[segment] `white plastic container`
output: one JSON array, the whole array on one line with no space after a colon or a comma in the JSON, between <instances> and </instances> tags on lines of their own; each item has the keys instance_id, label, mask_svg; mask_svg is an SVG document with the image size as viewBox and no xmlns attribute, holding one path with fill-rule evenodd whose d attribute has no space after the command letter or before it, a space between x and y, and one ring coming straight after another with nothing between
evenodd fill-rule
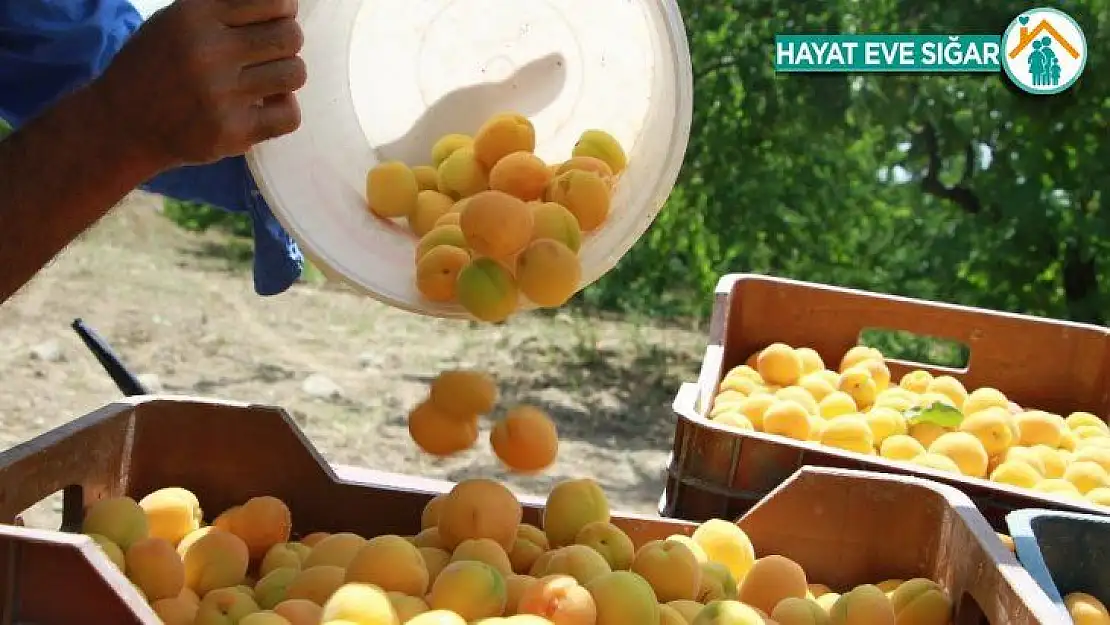
<instances>
[{"instance_id":1,"label":"white plastic container","mask_svg":"<svg viewBox=\"0 0 1110 625\"><path fill-rule=\"evenodd\" d=\"M297 132L256 146L248 156L253 173L271 209L306 253L326 274L391 305L414 312L441 317L468 317L462 307L426 301L415 288L414 235L402 224L377 219L366 210L365 175L380 161L401 160L411 165L430 164L430 148L439 137L450 132L473 134L488 117L505 110L525 114L536 127L536 154L548 162L565 161L582 131L595 127L616 136L628 154L629 164L615 191L611 216L603 227L584 240L580 253L584 287L609 271L647 229L673 188L688 143L692 104L692 74L685 32L675 0L300 0L300 18L305 34L304 58L310 77L298 96L304 120Z\"/></svg>"}]
</instances>

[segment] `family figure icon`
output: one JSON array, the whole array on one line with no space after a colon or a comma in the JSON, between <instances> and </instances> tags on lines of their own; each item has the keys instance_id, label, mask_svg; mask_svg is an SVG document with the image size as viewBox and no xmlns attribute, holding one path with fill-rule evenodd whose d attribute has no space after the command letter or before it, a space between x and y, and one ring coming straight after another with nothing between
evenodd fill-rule
<instances>
[{"instance_id":1,"label":"family figure icon","mask_svg":"<svg viewBox=\"0 0 1110 625\"><path fill-rule=\"evenodd\" d=\"M1038 86L1056 86L1060 84L1061 70L1057 56L1051 45L1053 39L1049 36L1045 36L1031 43L1033 49L1028 58L1029 68L1032 84Z\"/></svg>"}]
</instances>

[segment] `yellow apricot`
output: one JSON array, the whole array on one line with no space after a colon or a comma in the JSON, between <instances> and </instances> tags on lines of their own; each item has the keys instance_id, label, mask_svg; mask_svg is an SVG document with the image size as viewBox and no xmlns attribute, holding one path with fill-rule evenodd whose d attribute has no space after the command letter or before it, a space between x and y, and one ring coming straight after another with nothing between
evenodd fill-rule
<instances>
[{"instance_id":1,"label":"yellow apricot","mask_svg":"<svg viewBox=\"0 0 1110 625\"><path fill-rule=\"evenodd\" d=\"M260 579L253 589L253 595L258 604L265 609L274 609L277 605L286 600L287 588L299 574L300 568L284 567L275 569Z\"/></svg>"},{"instance_id":2,"label":"yellow apricot","mask_svg":"<svg viewBox=\"0 0 1110 625\"><path fill-rule=\"evenodd\" d=\"M516 277L520 291L527 298L541 307L552 308L565 304L577 291L581 278L581 267L578 259L574 252L562 243L553 239L540 239L531 242L518 257Z\"/></svg>"},{"instance_id":3,"label":"yellow apricot","mask_svg":"<svg viewBox=\"0 0 1110 625\"><path fill-rule=\"evenodd\" d=\"M250 595L235 587L222 587L215 588L203 595L196 612L195 623L199 624L218 623L238 623L248 615L259 611L259 607Z\"/></svg>"},{"instance_id":4,"label":"yellow apricot","mask_svg":"<svg viewBox=\"0 0 1110 625\"><path fill-rule=\"evenodd\" d=\"M1063 478L1074 485L1081 494L1085 494L1093 489L1110 487L1110 475L1097 463L1090 461L1077 461L1068 465L1063 473Z\"/></svg>"},{"instance_id":5,"label":"yellow apricot","mask_svg":"<svg viewBox=\"0 0 1110 625\"><path fill-rule=\"evenodd\" d=\"M591 156L575 156L558 165L554 171L555 175L561 174L571 170L579 170L588 171L597 174L607 180L613 177L613 171L605 161Z\"/></svg>"},{"instance_id":6,"label":"yellow apricot","mask_svg":"<svg viewBox=\"0 0 1110 625\"><path fill-rule=\"evenodd\" d=\"M884 360L883 354L876 348L864 345L856 345L849 349L842 358L839 364L838 372L842 373L851 368L870 360Z\"/></svg>"},{"instance_id":7,"label":"yellow apricot","mask_svg":"<svg viewBox=\"0 0 1110 625\"><path fill-rule=\"evenodd\" d=\"M734 579L742 580L754 563L754 549L748 536L734 523L719 519L710 519L700 524L690 537L702 548L710 561L725 564Z\"/></svg>"},{"instance_id":8,"label":"yellow apricot","mask_svg":"<svg viewBox=\"0 0 1110 625\"><path fill-rule=\"evenodd\" d=\"M903 582L889 594L890 601L895 613L897 623L911 623L915 625L948 625L952 615L952 603L945 590L934 581L924 578L913 578Z\"/></svg>"},{"instance_id":9,"label":"yellow apricot","mask_svg":"<svg viewBox=\"0 0 1110 625\"><path fill-rule=\"evenodd\" d=\"M519 301L519 292L515 279L506 267L492 258L477 258L464 267L457 278L456 295L459 304L478 320L494 323L503 321L516 311Z\"/></svg>"},{"instance_id":10,"label":"yellow apricot","mask_svg":"<svg viewBox=\"0 0 1110 625\"><path fill-rule=\"evenodd\" d=\"M819 414L818 402L806 390L799 386L786 386L775 391L774 396L780 399L795 401L804 407L808 414L815 416Z\"/></svg>"},{"instance_id":11,"label":"yellow apricot","mask_svg":"<svg viewBox=\"0 0 1110 625\"><path fill-rule=\"evenodd\" d=\"M183 488L170 487L159 489L150 493L137 502L147 516L149 536L164 538L175 545L186 535L200 527L203 515L199 502L195 494Z\"/></svg>"},{"instance_id":12,"label":"yellow apricot","mask_svg":"<svg viewBox=\"0 0 1110 625\"><path fill-rule=\"evenodd\" d=\"M434 581L435 578L450 561L451 554L444 549L432 547L417 547L423 559L430 581Z\"/></svg>"},{"instance_id":13,"label":"yellow apricot","mask_svg":"<svg viewBox=\"0 0 1110 625\"><path fill-rule=\"evenodd\" d=\"M458 212L451 211L438 218L432 228L447 225L459 226L460 222L460 213Z\"/></svg>"},{"instance_id":14,"label":"yellow apricot","mask_svg":"<svg viewBox=\"0 0 1110 625\"><path fill-rule=\"evenodd\" d=\"M1010 425L1011 418L1008 411L1004 408L996 406L984 406L972 413L967 413L959 426L959 430L970 434L976 437L990 456L1002 454L1013 444L1013 431ZM974 394L983 389L978 389L969 396L966 403L974 401L979 402L984 401L982 395L978 397Z\"/></svg>"},{"instance_id":15,"label":"yellow apricot","mask_svg":"<svg viewBox=\"0 0 1110 625\"><path fill-rule=\"evenodd\" d=\"M588 524L595 521L610 522L610 506L605 494L597 482L588 478L579 478L561 481L553 487L549 493L543 512L543 529L552 547L561 547L573 544L578 533Z\"/></svg>"},{"instance_id":16,"label":"yellow apricot","mask_svg":"<svg viewBox=\"0 0 1110 625\"><path fill-rule=\"evenodd\" d=\"M109 559L123 572L126 567L125 554L121 548L105 536L97 534L86 534L89 538L93 539Z\"/></svg>"},{"instance_id":17,"label":"yellow apricot","mask_svg":"<svg viewBox=\"0 0 1110 625\"><path fill-rule=\"evenodd\" d=\"M796 351L788 345L781 343L773 343L760 351L756 361L756 368L763 379L769 384L781 386L789 386L795 384L801 377L803 373L803 366L802 359Z\"/></svg>"},{"instance_id":18,"label":"yellow apricot","mask_svg":"<svg viewBox=\"0 0 1110 625\"><path fill-rule=\"evenodd\" d=\"M731 600L715 600L706 604L693 620L690 625L765 625L768 621L760 611L739 601Z\"/></svg>"},{"instance_id":19,"label":"yellow apricot","mask_svg":"<svg viewBox=\"0 0 1110 625\"><path fill-rule=\"evenodd\" d=\"M882 590L873 585L868 584L859 586L840 596L830 610L830 625L894 625L896 621L895 612L890 600Z\"/></svg>"},{"instance_id":20,"label":"yellow apricot","mask_svg":"<svg viewBox=\"0 0 1110 625\"><path fill-rule=\"evenodd\" d=\"M322 607L310 601L303 599L287 599L273 607L273 611L287 619L291 625L318 625L321 621Z\"/></svg>"},{"instance_id":21,"label":"yellow apricot","mask_svg":"<svg viewBox=\"0 0 1110 625\"><path fill-rule=\"evenodd\" d=\"M546 413L532 406L520 405L509 410L504 418L494 425L490 433L491 447L499 459L514 472L525 473L532 473L544 470L555 461L558 450L558 438L555 424Z\"/></svg>"},{"instance_id":22,"label":"yellow apricot","mask_svg":"<svg viewBox=\"0 0 1110 625\"><path fill-rule=\"evenodd\" d=\"M433 166L438 168L439 165L458 149L472 146L473 142L472 138L468 135L457 133L452 133L443 136L435 142L431 150Z\"/></svg>"},{"instance_id":23,"label":"yellow apricot","mask_svg":"<svg viewBox=\"0 0 1110 625\"><path fill-rule=\"evenodd\" d=\"M659 604L651 585L639 575L625 571L612 571L594 579L585 587L593 598L597 609L596 625L614 625L659 623Z\"/></svg>"},{"instance_id":24,"label":"yellow apricot","mask_svg":"<svg viewBox=\"0 0 1110 625\"><path fill-rule=\"evenodd\" d=\"M582 133L572 150L572 157L593 157L605 162L614 174L618 175L623 172L627 165L627 157L621 145L612 135L601 130L589 129Z\"/></svg>"},{"instance_id":25,"label":"yellow apricot","mask_svg":"<svg viewBox=\"0 0 1110 625\"><path fill-rule=\"evenodd\" d=\"M490 189L504 192L524 201L538 200L542 197L551 179L551 172L543 161L529 151L517 151L500 158L492 167L489 174L489 183Z\"/></svg>"},{"instance_id":26,"label":"yellow apricot","mask_svg":"<svg viewBox=\"0 0 1110 625\"><path fill-rule=\"evenodd\" d=\"M928 448L928 453L944 456L950 459L958 466L961 473L973 477L986 477L989 460L987 453L979 439L965 432L948 432L937 438Z\"/></svg>"},{"instance_id":27,"label":"yellow apricot","mask_svg":"<svg viewBox=\"0 0 1110 625\"><path fill-rule=\"evenodd\" d=\"M488 189L488 180L486 171L476 157L474 150L470 147L462 147L453 152L437 168L438 182L438 191L455 199L469 197Z\"/></svg>"},{"instance_id":28,"label":"yellow apricot","mask_svg":"<svg viewBox=\"0 0 1110 625\"><path fill-rule=\"evenodd\" d=\"M503 576L496 569L482 562L464 560L450 563L434 581L428 599L429 606L434 610L451 610L467 621L500 616L503 612L507 602L507 590Z\"/></svg>"},{"instance_id":29,"label":"yellow apricot","mask_svg":"<svg viewBox=\"0 0 1110 625\"><path fill-rule=\"evenodd\" d=\"M546 194L547 201L559 203L568 209L576 218L583 232L591 232L597 229L607 220L611 207L611 198L609 186L603 178L596 173L575 169L571 169L555 177L549 185Z\"/></svg>"},{"instance_id":30,"label":"yellow apricot","mask_svg":"<svg viewBox=\"0 0 1110 625\"><path fill-rule=\"evenodd\" d=\"M797 402L790 400L778 400L765 410L763 417L763 430L768 433L784 436L798 440L808 440L812 427L807 411Z\"/></svg>"},{"instance_id":31,"label":"yellow apricot","mask_svg":"<svg viewBox=\"0 0 1110 625\"><path fill-rule=\"evenodd\" d=\"M439 409L456 416L468 419L476 415L485 414L493 409L498 397L498 389L493 379L486 373L474 370L446 370L440 372L430 384L429 398Z\"/></svg>"},{"instance_id":32,"label":"yellow apricot","mask_svg":"<svg viewBox=\"0 0 1110 625\"><path fill-rule=\"evenodd\" d=\"M152 601L151 607L164 625L194 625L199 607L199 603L194 603L180 597L174 597Z\"/></svg>"},{"instance_id":33,"label":"yellow apricot","mask_svg":"<svg viewBox=\"0 0 1110 625\"><path fill-rule=\"evenodd\" d=\"M418 237L422 237L434 228L439 219L450 212L455 202L452 198L435 190L423 190L418 193L414 208L406 217L410 228Z\"/></svg>"},{"instance_id":34,"label":"yellow apricot","mask_svg":"<svg viewBox=\"0 0 1110 625\"><path fill-rule=\"evenodd\" d=\"M417 547L400 536L392 535L381 535L370 539L356 554L347 566L345 583L355 582L374 585L383 590L399 592L411 596L423 596L429 586L429 575L423 557Z\"/></svg>"},{"instance_id":35,"label":"yellow apricot","mask_svg":"<svg viewBox=\"0 0 1110 625\"><path fill-rule=\"evenodd\" d=\"M437 519L437 525L422 530L416 535L412 539L413 544L419 548L430 547L450 551L450 549L439 534Z\"/></svg>"},{"instance_id":36,"label":"yellow apricot","mask_svg":"<svg viewBox=\"0 0 1110 625\"><path fill-rule=\"evenodd\" d=\"M400 621L386 592L374 585L361 583L346 583L337 588L334 593L321 602L322 608L321 621L325 623L330 622L348 620L355 623L364 624L399 625Z\"/></svg>"},{"instance_id":37,"label":"yellow apricot","mask_svg":"<svg viewBox=\"0 0 1110 625\"><path fill-rule=\"evenodd\" d=\"M534 525L522 523L517 527L517 534L512 547L509 552L509 557L514 572L522 574L528 573L538 559L548 551L549 543L545 533Z\"/></svg>"},{"instance_id":38,"label":"yellow apricot","mask_svg":"<svg viewBox=\"0 0 1110 625\"><path fill-rule=\"evenodd\" d=\"M705 561L700 564L702 575L697 597L697 601L704 603L717 600L730 600L736 598L738 585L735 578L726 565L719 562Z\"/></svg>"},{"instance_id":39,"label":"yellow apricot","mask_svg":"<svg viewBox=\"0 0 1110 625\"><path fill-rule=\"evenodd\" d=\"M1022 411L1015 419L1019 435L1018 444L1025 446L1031 446L1041 444L1054 448L1058 446L1063 435L1063 431L1066 427L1064 420L1055 415L1040 410Z\"/></svg>"},{"instance_id":40,"label":"yellow apricot","mask_svg":"<svg viewBox=\"0 0 1110 625\"><path fill-rule=\"evenodd\" d=\"M430 401L424 401L416 406L408 415L408 428L411 438L424 452L441 457L451 455L471 448L478 439L477 414L471 420L456 418L443 411Z\"/></svg>"},{"instance_id":41,"label":"yellow apricot","mask_svg":"<svg viewBox=\"0 0 1110 625\"><path fill-rule=\"evenodd\" d=\"M837 389L850 395L859 409L864 410L870 408L874 402L879 389L869 370L859 364L842 372L839 377Z\"/></svg>"},{"instance_id":42,"label":"yellow apricot","mask_svg":"<svg viewBox=\"0 0 1110 625\"><path fill-rule=\"evenodd\" d=\"M659 602L666 602L676 600L696 600L701 584L701 566L694 554L683 542L671 540L657 540L647 542L637 550L630 569L644 578L651 585Z\"/></svg>"},{"instance_id":43,"label":"yellow apricot","mask_svg":"<svg viewBox=\"0 0 1110 625\"><path fill-rule=\"evenodd\" d=\"M149 601L178 597L185 585L185 568L172 543L164 538L156 537L149 537L135 542L126 551L126 569L128 578L140 589Z\"/></svg>"},{"instance_id":44,"label":"yellow apricot","mask_svg":"<svg viewBox=\"0 0 1110 625\"><path fill-rule=\"evenodd\" d=\"M824 423L825 427L820 440L823 445L863 454L870 454L874 448L873 433L863 418L843 416Z\"/></svg>"},{"instance_id":45,"label":"yellow apricot","mask_svg":"<svg viewBox=\"0 0 1110 625\"><path fill-rule=\"evenodd\" d=\"M566 207L554 202L536 202L529 204L533 215L533 224L532 241L543 239L553 239L562 243L576 254L580 251L582 234L577 218Z\"/></svg>"},{"instance_id":46,"label":"yellow apricot","mask_svg":"<svg viewBox=\"0 0 1110 625\"><path fill-rule=\"evenodd\" d=\"M958 474L962 473L959 466L950 458L946 456L932 453L924 453L912 459L912 463L939 471Z\"/></svg>"},{"instance_id":47,"label":"yellow apricot","mask_svg":"<svg viewBox=\"0 0 1110 625\"><path fill-rule=\"evenodd\" d=\"M422 237L416 246L415 257L415 262L419 263L419 260L426 254L435 247L443 245L466 249L467 245L465 237L460 227L456 225L438 225Z\"/></svg>"},{"instance_id":48,"label":"yellow apricot","mask_svg":"<svg viewBox=\"0 0 1110 625\"><path fill-rule=\"evenodd\" d=\"M994 482L1012 485L1022 488L1032 488L1044 478L1038 471L1028 464L1017 461L1003 461L997 465L990 474L989 479Z\"/></svg>"},{"instance_id":49,"label":"yellow apricot","mask_svg":"<svg viewBox=\"0 0 1110 625\"><path fill-rule=\"evenodd\" d=\"M959 380L951 376L943 375L935 378L929 382L926 388L926 393L937 393L950 399L953 406L960 409L968 396L967 390Z\"/></svg>"},{"instance_id":50,"label":"yellow apricot","mask_svg":"<svg viewBox=\"0 0 1110 625\"><path fill-rule=\"evenodd\" d=\"M450 558L450 562L469 560L483 562L491 566L504 576L512 575L512 565L506 550L499 544L490 538L473 538L464 540L456 546Z\"/></svg>"},{"instance_id":51,"label":"yellow apricot","mask_svg":"<svg viewBox=\"0 0 1110 625\"><path fill-rule=\"evenodd\" d=\"M533 215L531 209L522 201L501 191L483 191L471 197L460 214L460 226L470 248L482 255L503 259L508 258L524 249L531 239L533 227Z\"/></svg>"},{"instance_id":52,"label":"yellow apricot","mask_svg":"<svg viewBox=\"0 0 1110 625\"><path fill-rule=\"evenodd\" d=\"M286 599L308 599L319 605L324 605L337 590L344 585L345 569L339 566L331 565L320 565L304 569L296 575L286 588Z\"/></svg>"},{"instance_id":53,"label":"yellow apricot","mask_svg":"<svg viewBox=\"0 0 1110 625\"><path fill-rule=\"evenodd\" d=\"M202 597L209 591L238 584L246 574L250 559L247 544L235 534L213 527L194 541L187 544L185 539L178 545L178 552L182 558L185 570L185 585Z\"/></svg>"},{"instance_id":54,"label":"yellow apricot","mask_svg":"<svg viewBox=\"0 0 1110 625\"><path fill-rule=\"evenodd\" d=\"M438 174L436 168L432 166L422 165L411 168L415 176L420 191L438 191Z\"/></svg>"},{"instance_id":55,"label":"yellow apricot","mask_svg":"<svg viewBox=\"0 0 1110 625\"><path fill-rule=\"evenodd\" d=\"M607 561L596 550L584 545L572 544L565 547L556 549L546 563L543 575L567 575L572 577L584 586L594 579L611 571Z\"/></svg>"},{"instance_id":56,"label":"yellow apricot","mask_svg":"<svg viewBox=\"0 0 1110 625\"><path fill-rule=\"evenodd\" d=\"M430 301L441 302L450 302L456 298L458 277L462 270L470 261L470 254L464 249L449 245L439 245L434 247L422 256L417 264L416 271L416 285L422 296Z\"/></svg>"},{"instance_id":57,"label":"yellow apricot","mask_svg":"<svg viewBox=\"0 0 1110 625\"><path fill-rule=\"evenodd\" d=\"M531 122L525 117L519 114L506 112L493 116L483 124L474 137L473 147L477 158L487 170L491 169L503 158L515 152L533 152L535 148L535 131Z\"/></svg>"},{"instance_id":58,"label":"yellow apricot","mask_svg":"<svg viewBox=\"0 0 1110 625\"><path fill-rule=\"evenodd\" d=\"M329 565L345 568L354 557L357 552L366 544L366 539L356 534L349 532L341 532L333 534L329 534L315 542L311 552L304 560L303 567L305 569L323 565Z\"/></svg>"},{"instance_id":59,"label":"yellow apricot","mask_svg":"<svg viewBox=\"0 0 1110 625\"><path fill-rule=\"evenodd\" d=\"M462 481L456 484L448 494L441 511L438 529L447 547L453 550L464 540L472 538L488 538L496 542L507 551L513 547L522 514L521 505L514 494L505 486L493 480L476 478Z\"/></svg>"},{"instance_id":60,"label":"yellow apricot","mask_svg":"<svg viewBox=\"0 0 1110 625\"><path fill-rule=\"evenodd\" d=\"M415 174L407 165L399 161L388 161L376 165L368 171L366 178L366 192L369 209L376 215L385 218L405 217L412 213L415 207L419 186Z\"/></svg>"},{"instance_id":61,"label":"yellow apricot","mask_svg":"<svg viewBox=\"0 0 1110 625\"><path fill-rule=\"evenodd\" d=\"M826 419L831 419L840 416L858 413L858 408L852 396L845 392L838 390L834 390L823 398L818 404L819 414Z\"/></svg>"},{"instance_id":62,"label":"yellow apricot","mask_svg":"<svg viewBox=\"0 0 1110 625\"><path fill-rule=\"evenodd\" d=\"M825 625L828 621L828 617L824 609L813 599L805 598L787 597L778 603L769 615L780 625Z\"/></svg>"},{"instance_id":63,"label":"yellow apricot","mask_svg":"<svg viewBox=\"0 0 1110 625\"><path fill-rule=\"evenodd\" d=\"M634 544L629 536L621 529L609 522L596 521L587 524L578 532L574 543L590 547L599 553L607 562L612 570L628 570L631 566L636 552ZM683 542L692 551L699 548L691 542ZM700 555L704 558L704 552Z\"/></svg>"},{"instance_id":64,"label":"yellow apricot","mask_svg":"<svg viewBox=\"0 0 1110 625\"><path fill-rule=\"evenodd\" d=\"M899 434L907 434L908 428L906 421L902 414L893 408L879 407L874 407L865 414L865 420L872 433L873 441L878 446L889 437Z\"/></svg>"},{"instance_id":65,"label":"yellow apricot","mask_svg":"<svg viewBox=\"0 0 1110 625\"><path fill-rule=\"evenodd\" d=\"M91 505L86 511L81 528L83 533L102 535L117 545L124 552L135 542L149 536L149 523L143 508L134 500L129 497L122 496L102 499Z\"/></svg>"}]
</instances>

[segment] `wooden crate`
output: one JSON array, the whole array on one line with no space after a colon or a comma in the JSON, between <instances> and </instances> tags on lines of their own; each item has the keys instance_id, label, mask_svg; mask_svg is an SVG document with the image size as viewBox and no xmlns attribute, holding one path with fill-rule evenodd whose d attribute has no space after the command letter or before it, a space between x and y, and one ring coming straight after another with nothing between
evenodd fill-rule
<instances>
[{"instance_id":1,"label":"wooden crate","mask_svg":"<svg viewBox=\"0 0 1110 625\"><path fill-rule=\"evenodd\" d=\"M829 366L835 366L846 351L858 343L862 331L873 328L897 330L958 341L970 347L969 364L962 370L898 360L887 360L894 381L913 368L956 377L969 388L995 387L1021 405L1058 412L1085 410L1105 417L1110 411L1110 331L1101 327L1004 313L763 276L738 274L724 276L717 285L709 342L697 383L684 385L675 399L676 429L660 511L663 515L693 520L742 514L802 465L840 467L912 475L940 481L968 494L996 529L1005 530L1004 515L1017 508L1032 507L1107 514L1107 509L999 484L758 432L740 431L718 425L705 417L723 375L772 342L815 348Z\"/></svg>"},{"instance_id":2,"label":"wooden crate","mask_svg":"<svg viewBox=\"0 0 1110 625\"><path fill-rule=\"evenodd\" d=\"M314 531L411 534L418 527L421 510L430 497L450 490L451 483L327 464L284 411L277 408L182 398L143 397L112 404L0 454L0 521L11 522L20 512L53 492L65 489L64 527L78 524L85 507L103 497L125 494L138 498L162 486L181 486L196 492L208 516L253 496L269 494L289 503L298 535ZM1056 622L1048 599L1000 542L966 497L950 488L916 479L833 469L807 468L790 477L738 522L753 540L759 554L779 553L797 560L817 581L841 588L893 578L928 576L945 585L957 603L955 624L1019 625ZM6 623L113 625L159 623L156 615L91 540L76 534L0 525L0 555L8 564L0 570L0 610ZM676 533L690 534L696 526L687 522L616 513L613 520L639 544ZM542 500L523 496L526 522L538 523Z\"/></svg>"}]
</instances>

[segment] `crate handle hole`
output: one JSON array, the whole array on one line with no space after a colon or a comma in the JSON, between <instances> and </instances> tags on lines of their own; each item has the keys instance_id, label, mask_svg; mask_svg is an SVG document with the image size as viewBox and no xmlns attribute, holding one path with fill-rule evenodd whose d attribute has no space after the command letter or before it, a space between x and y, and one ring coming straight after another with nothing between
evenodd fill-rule
<instances>
[{"instance_id":1,"label":"crate handle hole","mask_svg":"<svg viewBox=\"0 0 1110 625\"><path fill-rule=\"evenodd\" d=\"M952 339L881 327L869 327L862 329L857 339L857 344L877 348L888 358L910 363L955 370L961 372L966 372L970 359L970 348L967 344Z\"/></svg>"},{"instance_id":2,"label":"crate handle hole","mask_svg":"<svg viewBox=\"0 0 1110 625\"><path fill-rule=\"evenodd\" d=\"M970 593L965 592L960 598L956 608L956 612L952 621L952 625L1003 625L998 623L992 624L978 603Z\"/></svg>"},{"instance_id":3,"label":"crate handle hole","mask_svg":"<svg viewBox=\"0 0 1110 625\"><path fill-rule=\"evenodd\" d=\"M15 525L38 529L43 529L69 531L79 531L81 523L83 490L81 486L70 486L46 496L20 513L13 519L5 519L5 522L10 521Z\"/></svg>"}]
</instances>

